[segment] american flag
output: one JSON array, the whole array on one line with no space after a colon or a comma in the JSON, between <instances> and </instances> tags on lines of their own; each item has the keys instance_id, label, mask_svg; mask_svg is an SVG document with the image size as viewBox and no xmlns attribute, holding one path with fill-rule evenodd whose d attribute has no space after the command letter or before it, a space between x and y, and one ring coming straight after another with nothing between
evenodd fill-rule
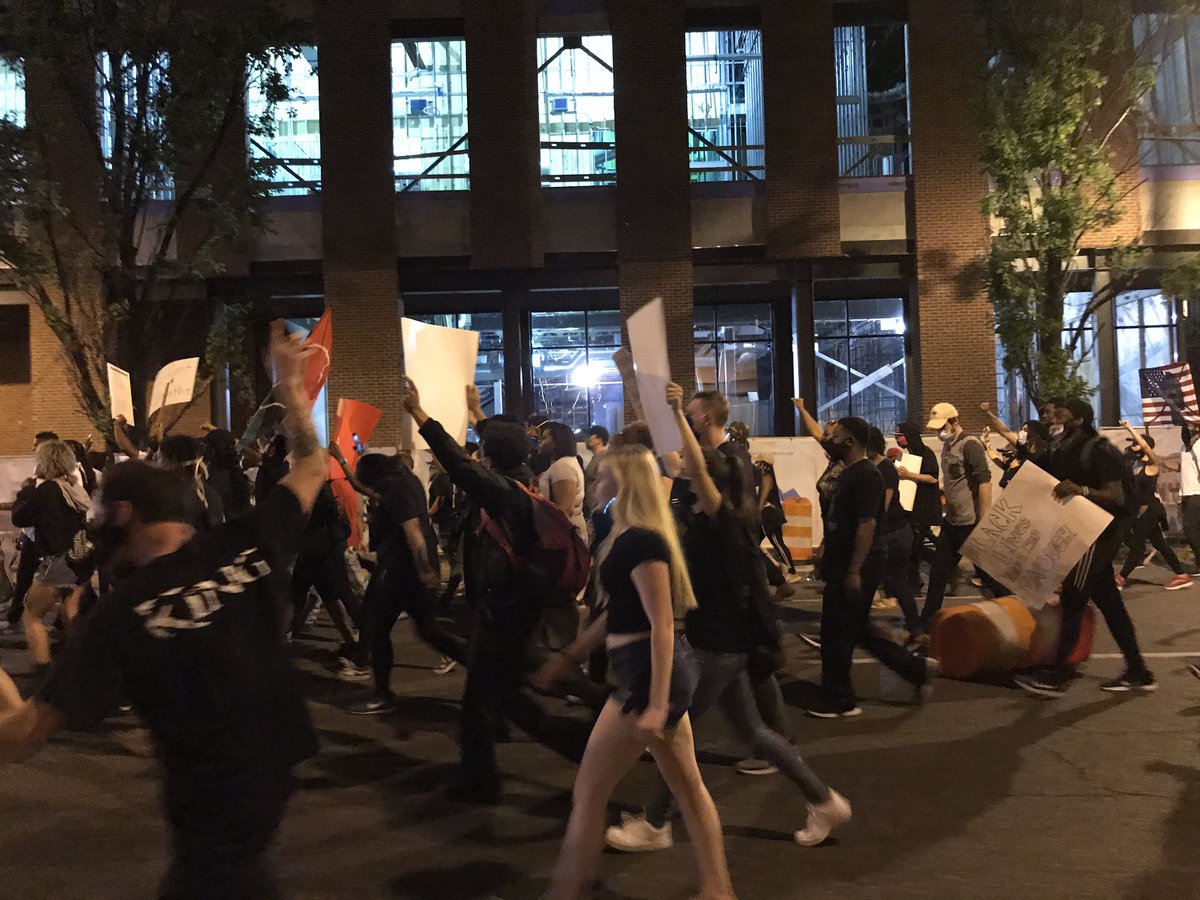
<instances>
[{"instance_id":1,"label":"american flag","mask_svg":"<svg viewBox=\"0 0 1200 900\"><path fill-rule=\"evenodd\" d=\"M1189 363L1176 363L1167 366L1140 369L1140 378L1144 425L1192 424L1200 424L1200 409Z\"/></svg>"}]
</instances>

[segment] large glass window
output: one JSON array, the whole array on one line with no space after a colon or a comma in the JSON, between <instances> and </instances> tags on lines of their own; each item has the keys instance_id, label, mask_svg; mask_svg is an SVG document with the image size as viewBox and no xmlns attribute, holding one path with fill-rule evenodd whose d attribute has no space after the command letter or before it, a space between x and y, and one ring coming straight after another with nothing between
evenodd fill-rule
<instances>
[{"instance_id":1,"label":"large glass window","mask_svg":"<svg viewBox=\"0 0 1200 900\"><path fill-rule=\"evenodd\" d=\"M840 173L844 176L889 176L910 174L909 135L908 68L906 26L899 23L840 27L835 29L835 60Z\"/></svg>"},{"instance_id":2,"label":"large glass window","mask_svg":"<svg viewBox=\"0 0 1200 900\"><path fill-rule=\"evenodd\" d=\"M886 432L907 418L904 303L900 298L817 301L814 305L818 419L825 420L847 416L860 416Z\"/></svg>"},{"instance_id":3,"label":"large glass window","mask_svg":"<svg viewBox=\"0 0 1200 900\"><path fill-rule=\"evenodd\" d=\"M1141 59L1156 67L1156 82L1144 101L1146 117L1140 158L1144 164L1163 165L1180 165L1200 163L1200 86L1195 75L1200 71L1200 16L1175 16L1164 14L1142 14L1134 17L1134 37Z\"/></svg>"},{"instance_id":4,"label":"large glass window","mask_svg":"<svg viewBox=\"0 0 1200 900\"><path fill-rule=\"evenodd\" d=\"M744 421L754 436L772 435L774 431L772 314L770 304L728 306L696 306L694 324L696 382L698 390L718 390L726 396L730 405L729 421Z\"/></svg>"},{"instance_id":5,"label":"large glass window","mask_svg":"<svg viewBox=\"0 0 1200 900\"><path fill-rule=\"evenodd\" d=\"M727 181L759 179L764 173L763 86L760 30L688 32L686 36L686 52L690 163L693 181Z\"/></svg>"},{"instance_id":6,"label":"large glass window","mask_svg":"<svg viewBox=\"0 0 1200 900\"><path fill-rule=\"evenodd\" d=\"M429 324L478 332L480 339L476 370L475 382L480 391L483 410L490 416L504 412L504 359L502 313L454 313L415 315L410 318Z\"/></svg>"},{"instance_id":7,"label":"large glass window","mask_svg":"<svg viewBox=\"0 0 1200 900\"><path fill-rule=\"evenodd\" d=\"M99 119L99 133L102 155L111 168L114 159L124 160L128 170L136 169L132 162L144 152L141 145L147 134L159 131L161 126L161 104L169 75L169 60L166 54L159 54L146 61L138 62L129 54L102 52L97 56L97 88ZM163 167L142 174L144 186L153 199L169 198L173 190L173 176Z\"/></svg>"},{"instance_id":8,"label":"large glass window","mask_svg":"<svg viewBox=\"0 0 1200 900\"><path fill-rule=\"evenodd\" d=\"M1178 361L1178 340L1176 306L1172 299L1155 290L1122 292L1115 300L1116 340L1116 355L1118 368L1120 417L1141 425L1142 419L1139 369L1167 365Z\"/></svg>"},{"instance_id":9,"label":"large glass window","mask_svg":"<svg viewBox=\"0 0 1200 900\"><path fill-rule=\"evenodd\" d=\"M610 34L538 38L539 111L542 183L547 186L571 186L615 183L616 164L615 123L612 40Z\"/></svg>"},{"instance_id":10,"label":"large glass window","mask_svg":"<svg viewBox=\"0 0 1200 900\"><path fill-rule=\"evenodd\" d=\"M599 424L616 433L623 425L623 386L612 357L621 344L621 319L618 310L588 312L531 312L532 378L534 391L533 410L549 419L566 423L577 431Z\"/></svg>"},{"instance_id":11,"label":"large glass window","mask_svg":"<svg viewBox=\"0 0 1200 900\"><path fill-rule=\"evenodd\" d=\"M270 122L262 122L263 130L273 131L271 135L249 135L249 149L251 157L273 164L268 170L276 194L303 194L319 190L321 179L320 146L319 85L317 71L317 48L305 46L293 55L276 60L275 67L289 90L288 100L275 105ZM267 103L260 84L250 86L247 110L253 128L267 113Z\"/></svg>"},{"instance_id":12,"label":"large glass window","mask_svg":"<svg viewBox=\"0 0 1200 900\"><path fill-rule=\"evenodd\" d=\"M25 91L24 76L19 64L5 60L0 59L0 118L4 118L19 126L25 126Z\"/></svg>"},{"instance_id":13,"label":"large glass window","mask_svg":"<svg viewBox=\"0 0 1200 900\"><path fill-rule=\"evenodd\" d=\"M465 190L469 188L468 134L465 41L461 39L430 41L405 40L392 42L393 143L397 190Z\"/></svg>"}]
</instances>

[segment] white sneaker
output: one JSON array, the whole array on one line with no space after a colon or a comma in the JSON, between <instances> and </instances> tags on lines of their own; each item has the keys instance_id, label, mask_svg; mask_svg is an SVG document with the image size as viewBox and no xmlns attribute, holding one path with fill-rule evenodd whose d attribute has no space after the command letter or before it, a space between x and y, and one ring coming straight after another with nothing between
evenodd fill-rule
<instances>
[{"instance_id":1,"label":"white sneaker","mask_svg":"<svg viewBox=\"0 0 1200 900\"><path fill-rule=\"evenodd\" d=\"M622 822L620 826L613 826L606 829L605 838L606 844L613 849L623 852L646 852L670 849L673 845L672 825L668 823L659 828L650 825L645 816L622 812L621 817Z\"/></svg>"},{"instance_id":2,"label":"white sneaker","mask_svg":"<svg viewBox=\"0 0 1200 900\"><path fill-rule=\"evenodd\" d=\"M458 662L448 656L442 655L438 663L430 669L437 675L444 675L448 674L455 669Z\"/></svg>"},{"instance_id":3,"label":"white sneaker","mask_svg":"<svg viewBox=\"0 0 1200 900\"><path fill-rule=\"evenodd\" d=\"M834 829L850 821L852 814L851 804L842 796L831 789L829 801L815 805L810 804L808 808L809 814L805 829L795 832L794 839L801 846L814 847L823 843Z\"/></svg>"}]
</instances>

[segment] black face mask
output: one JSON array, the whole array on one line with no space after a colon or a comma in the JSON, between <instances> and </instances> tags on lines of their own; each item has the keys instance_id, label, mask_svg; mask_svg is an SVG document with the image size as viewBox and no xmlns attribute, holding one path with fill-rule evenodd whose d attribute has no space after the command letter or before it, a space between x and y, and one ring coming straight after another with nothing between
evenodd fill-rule
<instances>
[{"instance_id":1,"label":"black face mask","mask_svg":"<svg viewBox=\"0 0 1200 900\"><path fill-rule=\"evenodd\" d=\"M89 523L87 527L87 535L93 546L93 558L98 569L111 569L112 561L117 552L126 542L128 535L127 529L122 527L108 524Z\"/></svg>"},{"instance_id":2,"label":"black face mask","mask_svg":"<svg viewBox=\"0 0 1200 900\"><path fill-rule=\"evenodd\" d=\"M823 449L833 461L844 461L849 451L851 445L837 442L830 438L822 439L820 443Z\"/></svg>"}]
</instances>

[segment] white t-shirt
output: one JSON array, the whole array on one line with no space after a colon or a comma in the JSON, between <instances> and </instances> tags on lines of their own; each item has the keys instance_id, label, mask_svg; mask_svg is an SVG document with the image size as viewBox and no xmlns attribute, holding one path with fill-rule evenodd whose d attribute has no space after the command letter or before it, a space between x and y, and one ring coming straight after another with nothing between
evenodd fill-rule
<instances>
[{"instance_id":1,"label":"white t-shirt","mask_svg":"<svg viewBox=\"0 0 1200 900\"><path fill-rule=\"evenodd\" d=\"M1194 447L1195 453L1189 451L1186 445L1181 448L1180 459L1180 490L1181 496L1195 496L1200 495L1200 464L1196 461L1200 454L1200 449Z\"/></svg>"},{"instance_id":2,"label":"white t-shirt","mask_svg":"<svg viewBox=\"0 0 1200 900\"><path fill-rule=\"evenodd\" d=\"M565 481L573 482L576 486L575 499L573 506L568 515L580 536L586 542L588 538L586 519L583 514L584 488L585 482L584 473L575 457L567 456L555 460L547 471L541 474L538 481L539 492L547 499L554 501L552 485Z\"/></svg>"}]
</instances>

